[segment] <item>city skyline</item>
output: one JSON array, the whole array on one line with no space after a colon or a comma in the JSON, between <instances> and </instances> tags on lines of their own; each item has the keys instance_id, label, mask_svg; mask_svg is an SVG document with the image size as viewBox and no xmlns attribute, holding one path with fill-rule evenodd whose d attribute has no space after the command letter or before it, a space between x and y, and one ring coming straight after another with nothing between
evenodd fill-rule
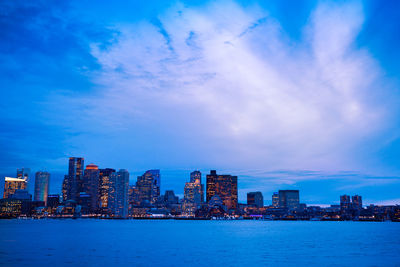
<instances>
[{"instance_id":1,"label":"city skyline","mask_svg":"<svg viewBox=\"0 0 400 267\"><path fill-rule=\"evenodd\" d=\"M46 170L51 173L50 193L57 192L66 172L64 158L83 155L89 162L105 168L126 169L135 177L150 169L161 169L166 182L162 188L173 188L180 197L184 194L182 185L191 171L197 169L204 171L213 169L240 176L239 200L246 200L246 192L272 193L279 188L301 189L308 203L329 205L342 193L363 194L365 203L398 203L400 187L400 71L398 3L394 1L321 1L307 0L290 3L278 1L155 1L125 3L116 0L111 8L107 4L76 1L61 3L3 1L0 25L4 42L0 43L0 71L2 107L0 111L0 148L0 177L14 176L15 169L25 166L35 171Z\"/></svg>"}]
</instances>

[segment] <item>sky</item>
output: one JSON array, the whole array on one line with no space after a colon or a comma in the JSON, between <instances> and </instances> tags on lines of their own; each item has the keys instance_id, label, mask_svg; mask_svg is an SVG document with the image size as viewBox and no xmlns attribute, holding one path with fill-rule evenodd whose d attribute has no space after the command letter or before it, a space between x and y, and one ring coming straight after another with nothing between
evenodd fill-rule
<instances>
[{"instance_id":1,"label":"sky","mask_svg":"<svg viewBox=\"0 0 400 267\"><path fill-rule=\"evenodd\" d=\"M311 205L322 204L338 204L340 194L362 195L365 204L400 204L400 36L399 3L395 1L132 1L34 1L7 1L0 2L0 106L0 172L2 176L15 176L16 168L29 167L33 171L46 170L51 173L51 193L60 193L62 178L67 171L68 156L85 157L85 164L94 163L103 168L127 169L131 172L130 182L147 169L161 169L163 191L171 188L180 196L192 170L202 170L204 177L212 168L220 172L239 176L239 200L244 201L248 191L262 191L267 205L274 191L281 189L299 189L301 201Z\"/></svg>"}]
</instances>

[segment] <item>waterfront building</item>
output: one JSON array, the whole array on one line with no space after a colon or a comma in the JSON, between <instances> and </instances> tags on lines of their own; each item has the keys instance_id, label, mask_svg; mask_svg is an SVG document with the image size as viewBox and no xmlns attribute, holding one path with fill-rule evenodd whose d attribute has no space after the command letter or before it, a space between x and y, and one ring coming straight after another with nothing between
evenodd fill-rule
<instances>
[{"instance_id":1,"label":"waterfront building","mask_svg":"<svg viewBox=\"0 0 400 267\"><path fill-rule=\"evenodd\" d=\"M361 210L362 208L362 197L358 195L354 195L353 197L352 195L352 208L356 210Z\"/></svg>"},{"instance_id":2,"label":"waterfront building","mask_svg":"<svg viewBox=\"0 0 400 267\"><path fill-rule=\"evenodd\" d=\"M275 208L279 208L279 196L278 192L274 192L272 196L272 206Z\"/></svg>"},{"instance_id":3,"label":"waterfront building","mask_svg":"<svg viewBox=\"0 0 400 267\"><path fill-rule=\"evenodd\" d=\"M30 172L31 172L30 168L18 168L17 171L17 178L24 179L25 179L27 183L27 187L26 190L28 190L29 183L30 177Z\"/></svg>"},{"instance_id":4,"label":"waterfront building","mask_svg":"<svg viewBox=\"0 0 400 267\"><path fill-rule=\"evenodd\" d=\"M33 195L29 194L28 190L18 189L8 198L14 199L25 200L31 201L32 200L32 196Z\"/></svg>"},{"instance_id":5,"label":"waterfront building","mask_svg":"<svg viewBox=\"0 0 400 267\"><path fill-rule=\"evenodd\" d=\"M4 191L3 196L4 199L10 198L12 194L14 194L16 190L27 190L27 184L28 184L27 180L28 178L27 177L15 178L9 177L5 177Z\"/></svg>"},{"instance_id":6,"label":"waterfront building","mask_svg":"<svg viewBox=\"0 0 400 267\"><path fill-rule=\"evenodd\" d=\"M222 201L224 206L229 210L236 210L238 206L238 201L237 180L237 176L225 175L218 175L215 170L211 170L209 175L206 176L207 189L206 199L208 203L214 195L218 195Z\"/></svg>"},{"instance_id":7,"label":"waterfront building","mask_svg":"<svg viewBox=\"0 0 400 267\"><path fill-rule=\"evenodd\" d=\"M94 164L90 164L86 166L84 173L82 187L82 192L83 192L89 196L89 200L87 204L88 206L88 211L92 213L97 211L99 207L99 198L100 200L99 192L99 188L100 172L98 166Z\"/></svg>"},{"instance_id":8,"label":"waterfront building","mask_svg":"<svg viewBox=\"0 0 400 267\"><path fill-rule=\"evenodd\" d=\"M186 215L190 216L194 216L196 211L200 206L203 201L203 187L201 183L201 173L197 171L191 173L191 177L190 182L185 183L184 192L183 207L183 211Z\"/></svg>"},{"instance_id":9,"label":"waterfront building","mask_svg":"<svg viewBox=\"0 0 400 267\"><path fill-rule=\"evenodd\" d=\"M99 206L101 210L102 213L107 213L108 202L109 194L109 189L110 177L115 171L115 169L107 168L103 169L99 169Z\"/></svg>"},{"instance_id":10,"label":"waterfront building","mask_svg":"<svg viewBox=\"0 0 400 267\"><path fill-rule=\"evenodd\" d=\"M41 171L37 171L35 175L34 200L37 201L43 201L46 205L49 191L50 174L49 172Z\"/></svg>"},{"instance_id":11,"label":"waterfront building","mask_svg":"<svg viewBox=\"0 0 400 267\"><path fill-rule=\"evenodd\" d=\"M108 209L111 215L115 217L122 218L126 218L128 215L128 199L129 177L129 173L126 169L122 169L117 172L112 173L110 176L109 190Z\"/></svg>"},{"instance_id":12,"label":"waterfront building","mask_svg":"<svg viewBox=\"0 0 400 267\"><path fill-rule=\"evenodd\" d=\"M84 159L82 158L74 157L70 157L69 160L69 164L68 175L65 176L64 179L62 188L63 192L63 198L64 202L69 200L78 201L79 197L79 193L82 192L83 169L84 165Z\"/></svg>"},{"instance_id":13,"label":"waterfront building","mask_svg":"<svg viewBox=\"0 0 400 267\"><path fill-rule=\"evenodd\" d=\"M160 195L160 183L161 179L159 170L147 170L142 176L138 176L136 184L136 188L138 189L139 196L139 200L141 204L142 205L146 203L148 203L152 204L156 203Z\"/></svg>"},{"instance_id":14,"label":"waterfront building","mask_svg":"<svg viewBox=\"0 0 400 267\"><path fill-rule=\"evenodd\" d=\"M349 210L351 206L350 196L348 195L344 195L340 196L340 209L343 211Z\"/></svg>"},{"instance_id":15,"label":"waterfront building","mask_svg":"<svg viewBox=\"0 0 400 267\"><path fill-rule=\"evenodd\" d=\"M201 198L201 203L205 202L204 201L204 186L201 181L202 175L200 171L196 170L196 171L191 172L190 177L190 182L193 183L200 184L201 188L200 196Z\"/></svg>"},{"instance_id":16,"label":"waterfront building","mask_svg":"<svg viewBox=\"0 0 400 267\"><path fill-rule=\"evenodd\" d=\"M260 208L264 206L264 202L262 193L260 192L250 192L248 193L247 194L247 205L255 207Z\"/></svg>"},{"instance_id":17,"label":"waterfront building","mask_svg":"<svg viewBox=\"0 0 400 267\"><path fill-rule=\"evenodd\" d=\"M299 190L279 190L278 195L279 193L279 206L280 208L284 208L290 210L295 210L299 208Z\"/></svg>"}]
</instances>

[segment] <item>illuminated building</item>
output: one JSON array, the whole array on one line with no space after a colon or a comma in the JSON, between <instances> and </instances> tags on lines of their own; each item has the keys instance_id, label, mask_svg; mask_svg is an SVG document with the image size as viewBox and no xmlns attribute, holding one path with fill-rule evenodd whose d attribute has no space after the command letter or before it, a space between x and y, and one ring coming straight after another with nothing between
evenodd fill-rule
<instances>
[{"instance_id":1,"label":"illuminated building","mask_svg":"<svg viewBox=\"0 0 400 267\"><path fill-rule=\"evenodd\" d=\"M275 208L279 208L279 194L276 192L274 192L272 196L272 206Z\"/></svg>"},{"instance_id":2,"label":"illuminated building","mask_svg":"<svg viewBox=\"0 0 400 267\"><path fill-rule=\"evenodd\" d=\"M0 199L0 217L16 217L20 215L22 210L23 201L18 199Z\"/></svg>"},{"instance_id":3,"label":"illuminated building","mask_svg":"<svg viewBox=\"0 0 400 267\"><path fill-rule=\"evenodd\" d=\"M46 205L47 202L49 187L50 173L42 171L38 171L35 175L34 200L37 201L44 201Z\"/></svg>"},{"instance_id":4,"label":"illuminated building","mask_svg":"<svg viewBox=\"0 0 400 267\"><path fill-rule=\"evenodd\" d=\"M115 172L115 170L110 168L105 168L107 169L100 169L99 172L99 206L104 214L107 210L108 205L109 187L110 178L111 174Z\"/></svg>"},{"instance_id":5,"label":"illuminated building","mask_svg":"<svg viewBox=\"0 0 400 267\"><path fill-rule=\"evenodd\" d=\"M264 206L263 196L261 192L251 192L247 193L247 205L255 207L260 208Z\"/></svg>"},{"instance_id":6,"label":"illuminated building","mask_svg":"<svg viewBox=\"0 0 400 267\"><path fill-rule=\"evenodd\" d=\"M24 179L25 179L27 183L27 187L26 190L28 190L30 174L30 169L28 168L21 168L17 169L17 178Z\"/></svg>"},{"instance_id":7,"label":"illuminated building","mask_svg":"<svg viewBox=\"0 0 400 267\"><path fill-rule=\"evenodd\" d=\"M4 199L11 197L12 193L13 195L16 190L26 190L27 188L27 179L26 177L22 178L19 178L5 177L4 191L3 196Z\"/></svg>"},{"instance_id":8,"label":"illuminated building","mask_svg":"<svg viewBox=\"0 0 400 267\"><path fill-rule=\"evenodd\" d=\"M238 176L224 175L217 175L216 170L211 170L209 175L206 176L207 190L206 199L208 203L214 195L218 195L222 201L224 205L228 210L233 209L237 209L238 205L237 177Z\"/></svg>"},{"instance_id":9,"label":"illuminated building","mask_svg":"<svg viewBox=\"0 0 400 267\"><path fill-rule=\"evenodd\" d=\"M353 197L352 195L352 205L353 209L360 210L362 209L362 197L358 195L354 195Z\"/></svg>"},{"instance_id":10,"label":"illuminated building","mask_svg":"<svg viewBox=\"0 0 400 267\"><path fill-rule=\"evenodd\" d=\"M165 204L169 205L172 204L178 204L179 202L179 197L175 195L174 191L172 190L166 190L164 195L164 199L163 199Z\"/></svg>"},{"instance_id":11,"label":"illuminated building","mask_svg":"<svg viewBox=\"0 0 400 267\"><path fill-rule=\"evenodd\" d=\"M190 182L185 183L184 191L183 208L182 206L184 214L185 214L189 216L194 216L196 211L200 206L203 201L202 195L203 191L203 187L201 183L201 173L198 171L194 171L196 172L192 172L190 178Z\"/></svg>"},{"instance_id":12,"label":"illuminated building","mask_svg":"<svg viewBox=\"0 0 400 267\"><path fill-rule=\"evenodd\" d=\"M190 182L192 183L196 183L201 185L201 203L205 202L204 201L204 186L201 182L201 177L202 175L200 171L192 171L190 175Z\"/></svg>"},{"instance_id":13,"label":"illuminated building","mask_svg":"<svg viewBox=\"0 0 400 267\"><path fill-rule=\"evenodd\" d=\"M340 196L340 209L343 211L349 210L351 206L350 196L348 195L344 195Z\"/></svg>"},{"instance_id":14,"label":"illuminated building","mask_svg":"<svg viewBox=\"0 0 400 267\"><path fill-rule=\"evenodd\" d=\"M141 204L148 203L152 204L156 203L157 200L160 195L160 181L161 179L159 170L147 170L142 176L138 176L136 184L136 188L138 189L139 195L139 200Z\"/></svg>"},{"instance_id":15,"label":"illuminated building","mask_svg":"<svg viewBox=\"0 0 400 267\"><path fill-rule=\"evenodd\" d=\"M117 172L110 175L108 209L111 215L115 217L122 218L126 218L128 214L128 199L129 177L129 171L122 169Z\"/></svg>"},{"instance_id":16,"label":"illuminated building","mask_svg":"<svg viewBox=\"0 0 400 267\"><path fill-rule=\"evenodd\" d=\"M84 162L84 158L70 157L69 160L69 166L68 175L65 176L63 183L63 192L64 202L70 200L78 201L80 191L81 193L82 191L83 170Z\"/></svg>"},{"instance_id":17,"label":"illuminated building","mask_svg":"<svg viewBox=\"0 0 400 267\"><path fill-rule=\"evenodd\" d=\"M82 192L86 193L89 197L90 200L87 203L89 212L96 212L99 207L99 186L100 172L98 166L94 164L90 164L85 167L82 185Z\"/></svg>"},{"instance_id":18,"label":"illuminated building","mask_svg":"<svg viewBox=\"0 0 400 267\"><path fill-rule=\"evenodd\" d=\"M279 207L281 208L285 208L289 210L294 210L299 208L299 190L279 190L278 195L279 193Z\"/></svg>"}]
</instances>

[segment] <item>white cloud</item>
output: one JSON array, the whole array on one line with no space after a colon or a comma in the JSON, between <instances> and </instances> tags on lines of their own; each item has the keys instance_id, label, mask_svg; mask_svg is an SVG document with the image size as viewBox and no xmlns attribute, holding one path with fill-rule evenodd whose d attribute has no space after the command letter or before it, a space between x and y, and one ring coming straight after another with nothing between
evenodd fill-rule
<instances>
[{"instance_id":1,"label":"white cloud","mask_svg":"<svg viewBox=\"0 0 400 267\"><path fill-rule=\"evenodd\" d=\"M267 11L257 7L244 8L232 2L217 2L201 8L186 8L179 4L161 15L157 23L145 22L115 26L120 33L118 42L103 51L94 43L91 52L98 60L104 70L94 76L94 81L106 89L92 102L95 114L102 114L102 123L110 124L116 121L134 131L137 121L147 120L151 123L160 123L159 137L172 130L177 137L188 140L184 145L201 147L204 159L228 167L240 166L272 169L277 168L344 169L354 167L357 146L361 141L371 137L384 129L385 111L369 94L379 82L380 70L368 52L357 47L355 40L362 27L364 17L362 7L357 4L320 4L311 16L310 22L304 29L304 36L300 42L293 42L275 19L270 17Z\"/></svg>"}]
</instances>

